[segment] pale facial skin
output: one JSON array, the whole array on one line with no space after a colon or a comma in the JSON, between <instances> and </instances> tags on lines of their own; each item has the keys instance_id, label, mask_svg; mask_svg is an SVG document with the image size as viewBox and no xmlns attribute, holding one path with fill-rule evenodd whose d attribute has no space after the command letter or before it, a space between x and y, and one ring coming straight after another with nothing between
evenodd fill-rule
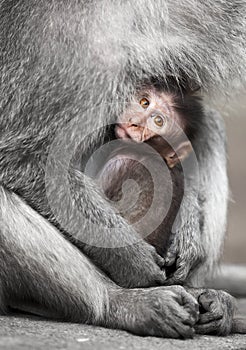
<instances>
[{"instance_id":1,"label":"pale facial skin","mask_svg":"<svg viewBox=\"0 0 246 350\"><path fill-rule=\"evenodd\" d=\"M124 113L119 118L115 130L116 136L121 139L131 139L137 142L147 142L160 153L167 163L170 168L174 167L179 161L181 161L187 157L191 151L192 147L189 141L182 139L185 132L186 124L185 118L181 116L175 108L174 99L172 95L165 92L157 90L155 87L149 87L140 91L129 104ZM172 145L176 145L173 149L166 140L172 140Z\"/></svg>"}]
</instances>

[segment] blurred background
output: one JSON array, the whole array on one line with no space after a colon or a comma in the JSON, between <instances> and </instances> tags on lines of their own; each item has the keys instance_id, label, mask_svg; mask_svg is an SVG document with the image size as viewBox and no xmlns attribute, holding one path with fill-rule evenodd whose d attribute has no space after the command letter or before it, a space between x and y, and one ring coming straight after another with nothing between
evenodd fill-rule
<instances>
[{"instance_id":1,"label":"blurred background","mask_svg":"<svg viewBox=\"0 0 246 350\"><path fill-rule=\"evenodd\" d=\"M229 100L221 103L215 107L223 113L227 129L228 143L228 169L231 193L231 200L229 205L228 228L223 260L228 263L246 263L246 92L239 95L233 101Z\"/></svg>"}]
</instances>

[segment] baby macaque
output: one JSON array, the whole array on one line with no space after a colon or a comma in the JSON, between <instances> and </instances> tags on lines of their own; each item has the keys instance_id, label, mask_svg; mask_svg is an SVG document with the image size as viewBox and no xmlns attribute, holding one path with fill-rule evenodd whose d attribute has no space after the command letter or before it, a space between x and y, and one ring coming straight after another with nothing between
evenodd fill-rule
<instances>
[{"instance_id":1,"label":"baby macaque","mask_svg":"<svg viewBox=\"0 0 246 350\"><path fill-rule=\"evenodd\" d=\"M183 96L180 94L163 91L160 87L150 86L141 90L130 103L123 114L119 118L115 131L118 138L125 139L130 139L139 142L148 142L165 160L169 168L173 168L178 162L184 160L190 153L192 149L191 142L194 138L198 130L198 122L201 122L202 108L200 101L197 97Z\"/></svg>"},{"instance_id":2,"label":"baby macaque","mask_svg":"<svg viewBox=\"0 0 246 350\"><path fill-rule=\"evenodd\" d=\"M166 162L167 166L162 167L162 175L164 179L161 184L160 188L154 188L154 183L149 170L140 162L130 158L134 153L134 147L129 151L119 150L117 154L113 154L103 168L99 176L99 183L106 196L115 203L119 212L129 223L134 224L143 218L150 209L154 191L162 192L158 205L151 214L153 222L160 220L160 225L152 230L144 239L154 246L160 255L165 256L167 245L171 230L182 200L184 191L184 176L181 164L189 155L192 150L191 143L197 135L203 114L202 107L198 98L194 97L189 97L167 92L158 87L151 86L142 89L129 104L123 114L119 117L115 132L117 138L126 141L133 141L137 143L145 143L152 147L152 151L141 154L141 158L151 157L151 167L159 167L157 153ZM138 191L131 188L122 190L124 182L129 179L134 180L138 185ZM122 195L126 203L124 209L117 207L117 203L121 203ZM140 225L137 229L140 235L145 228ZM134 201L136 194L138 199Z\"/></svg>"}]
</instances>

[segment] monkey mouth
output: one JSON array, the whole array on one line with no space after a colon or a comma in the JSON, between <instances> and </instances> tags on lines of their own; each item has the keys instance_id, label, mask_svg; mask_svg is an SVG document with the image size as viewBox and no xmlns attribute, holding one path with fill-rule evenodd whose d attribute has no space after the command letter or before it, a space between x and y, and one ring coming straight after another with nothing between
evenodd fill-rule
<instances>
[{"instance_id":1,"label":"monkey mouth","mask_svg":"<svg viewBox=\"0 0 246 350\"><path fill-rule=\"evenodd\" d=\"M140 127L138 126L134 126L126 124L125 125L121 124L121 125L118 124L115 129L115 134L117 138L124 140L131 140L137 142L137 143L142 142L141 132L140 131Z\"/></svg>"},{"instance_id":2,"label":"monkey mouth","mask_svg":"<svg viewBox=\"0 0 246 350\"><path fill-rule=\"evenodd\" d=\"M117 124L115 128L115 136L120 139L129 139L131 138L127 131L127 127L124 127L124 125Z\"/></svg>"},{"instance_id":3,"label":"monkey mouth","mask_svg":"<svg viewBox=\"0 0 246 350\"><path fill-rule=\"evenodd\" d=\"M128 124L117 124L115 128L115 136L120 139L127 140L131 139L133 141L140 143L148 140L155 136L155 133L151 130L147 128L140 125Z\"/></svg>"}]
</instances>

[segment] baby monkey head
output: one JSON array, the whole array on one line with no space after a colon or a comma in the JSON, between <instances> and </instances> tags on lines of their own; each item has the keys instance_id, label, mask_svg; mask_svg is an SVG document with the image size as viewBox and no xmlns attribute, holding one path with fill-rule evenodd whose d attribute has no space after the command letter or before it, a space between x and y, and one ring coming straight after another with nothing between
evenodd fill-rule
<instances>
[{"instance_id":1,"label":"baby monkey head","mask_svg":"<svg viewBox=\"0 0 246 350\"><path fill-rule=\"evenodd\" d=\"M117 137L125 140L130 139L136 142L146 142L154 148L165 160L170 168L175 166L179 162L186 158L190 153L192 149L191 143L186 136L186 132L188 129L189 118L186 117L186 113L182 113L182 98L158 88L151 86L139 91L129 103L125 111L119 116L115 131Z\"/></svg>"}]
</instances>

